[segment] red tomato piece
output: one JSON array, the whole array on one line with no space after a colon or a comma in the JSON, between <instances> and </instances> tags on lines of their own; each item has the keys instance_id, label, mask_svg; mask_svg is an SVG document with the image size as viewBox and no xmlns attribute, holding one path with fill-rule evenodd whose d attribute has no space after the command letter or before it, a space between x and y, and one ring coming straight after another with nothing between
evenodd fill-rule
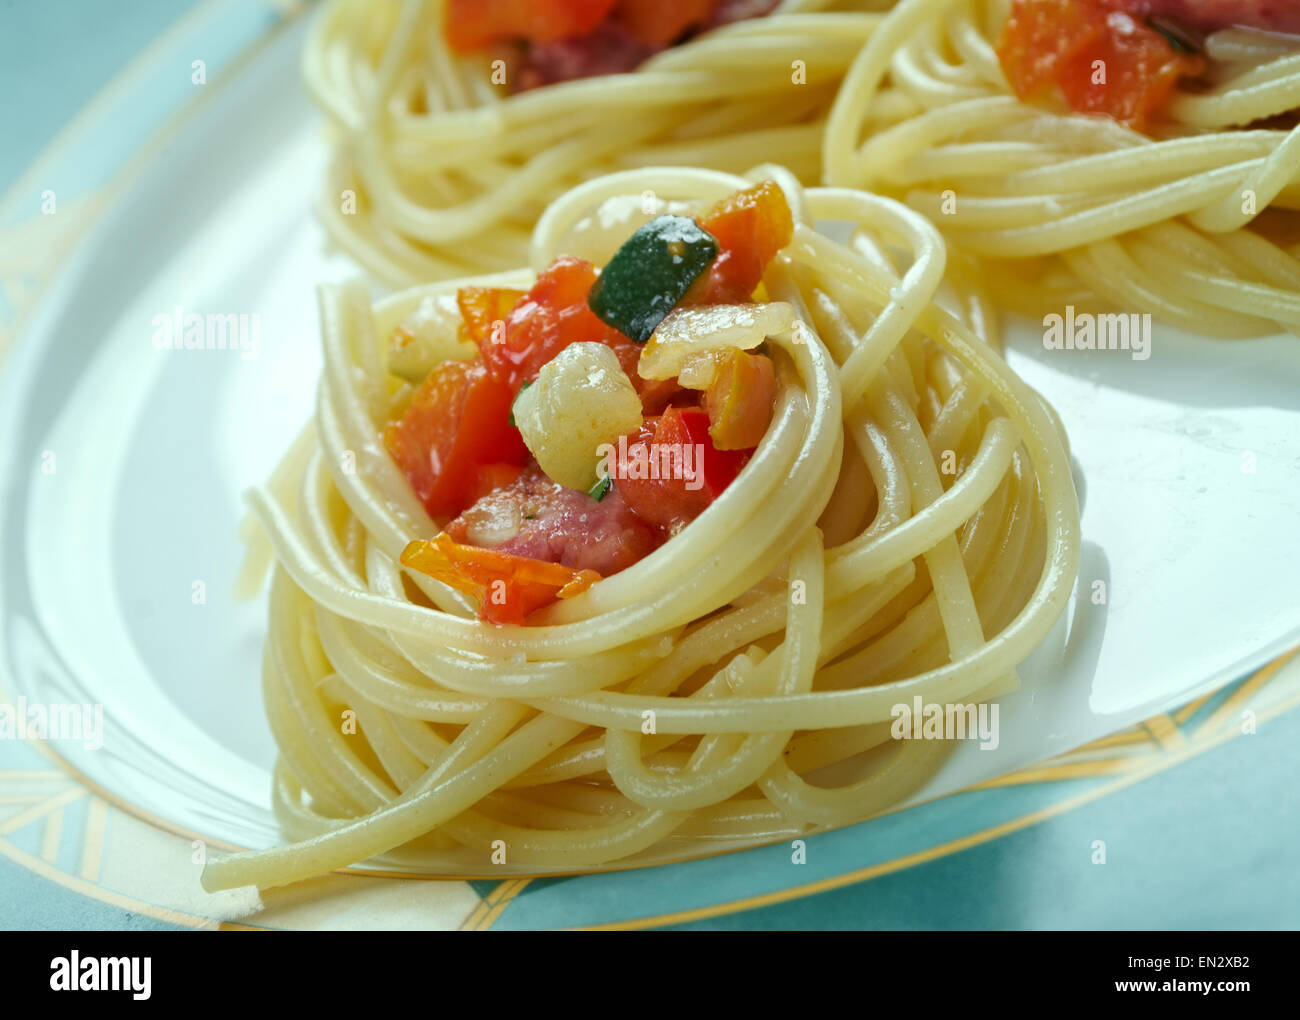
<instances>
[{"instance_id":1,"label":"red tomato piece","mask_svg":"<svg viewBox=\"0 0 1300 1020\"><path fill-rule=\"evenodd\" d=\"M614 486L622 495L628 506L638 517L655 526L675 531L697 517L712 501L702 479L690 480L680 476L672 477L671 464L666 465L664 458L672 456L672 440L679 445L690 440L689 435L669 427L660 432L661 419L646 419L638 433L628 438L625 452L621 450L616 463Z\"/></svg>"},{"instance_id":2,"label":"red tomato piece","mask_svg":"<svg viewBox=\"0 0 1300 1020\"><path fill-rule=\"evenodd\" d=\"M642 413L647 416L657 416L676 395L685 392L674 379L657 381L644 379L638 374L637 369L643 346L637 344L622 334L611 330L613 338L605 341L614 351L624 372L632 382L642 402Z\"/></svg>"},{"instance_id":3,"label":"red tomato piece","mask_svg":"<svg viewBox=\"0 0 1300 1020\"><path fill-rule=\"evenodd\" d=\"M1105 19L1106 29L1089 45L1078 50L1063 62L1058 79L1068 104L1078 112L1104 114L1137 130L1143 130L1147 122L1166 108L1181 78L1197 76L1204 71L1205 61L1200 55L1177 53L1163 35L1123 13L1111 12Z\"/></svg>"},{"instance_id":4,"label":"red tomato piece","mask_svg":"<svg viewBox=\"0 0 1300 1020\"><path fill-rule=\"evenodd\" d=\"M1140 131L1167 106L1181 78L1199 76L1205 69L1204 57L1176 51L1165 36L1126 13L1109 9L1101 0L1016 0L996 46L1000 62L1014 91L1023 99L1039 93L1054 84L1059 85L1070 108L1078 112L1103 114Z\"/></svg>"},{"instance_id":5,"label":"red tomato piece","mask_svg":"<svg viewBox=\"0 0 1300 1020\"><path fill-rule=\"evenodd\" d=\"M695 304L736 303L750 300L772 258L791 242L793 227L792 215L783 193L773 181L765 181L756 186L736 193L721 201L700 221L700 225L719 241L719 254L707 273L695 281L683 302Z\"/></svg>"},{"instance_id":6,"label":"red tomato piece","mask_svg":"<svg viewBox=\"0 0 1300 1020\"><path fill-rule=\"evenodd\" d=\"M638 433L629 436L616 464L614 484L634 513L651 524L675 531L693 520L732 482L750 456L751 451L719 451L710 438L708 414L699 409L670 407L657 419L646 419Z\"/></svg>"},{"instance_id":7,"label":"red tomato piece","mask_svg":"<svg viewBox=\"0 0 1300 1020\"><path fill-rule=\"evenodd\" d=\"M670 408L660 419L662 428L666 420L668 430L667 437L670 442L681 441L692 442L702 451L704 481L711 500L716 499L733 482L752 455L752 449L740 450L723 450L716 447L710 434L710 422L708 412L698 408ZM684 429L686 439L678 439Z\"/></svg>"},{"instance_id":8,"label":"red tomato piece","mask_svg":"<svg viewBox=\"0 0 1300 1020\"><path fill-rule=\"evenodd\" d=\"M534 43L546 43L591 32L609 16L616 0L448 0L444 20L445 35L452 48L462 53L483 49L498 41L525 40Z\"/></svg>"},{"instance_id":9,"label":"red tomato piece","mask_svg":"<svg viewBox=\"0 0 1300 1020\"><path fill-rule=\"evenodd\" d=\"M482 362L447 362L434 369L417 390L402 418L389 424L384 433L384 443L432 518L453 516L469 504L475 488L477 467L496 462L523 464L529 456L519 431L507 422L514 391L490 374Z\"/></svg>"},{"instance_id":10,"label":"red tomato piece","mask_svg":"<svg viewBox=\"0 0 1300 1020\"><path fill-rule=\"evenodd\" d=\"M611 347L642 399L644 413L657 413L679 389L674 381L647 381L636 373L641 348L628 337L604 323L587 307L588 294L599 273L588 260L562 255L540 274L533 288L526 292L487 288L464 288L457 294L468 337L477 344L490 371L517 392L523 382L534 380L542 367L573 342L599 342Z\"/></svg>"},{"instance_id":11,"label":"red tomato piece","mask_svg":"<svg viewBox=\"0 0 1300 1020\"><path fill-rule=\"evenodd\" d=\"M1036 0L1028 3L1016 0L1010 16L1003 27L997 45L1000 62L1011 86L1019 97L1026 98L1055 85L1063 63L1099 38L1105 25L1104 18L1098 18L1090 4L1072 0Z\"/></svg>"},{"instance_id":12,"label":"red tomato piece","mask_svg":"<svg viewBox=\"0 0 1300 1020\"><path fill-rule=\"evenodd\" d=\"M467 499L470 505L497 490L513 483L524 472L524 465L505 462L498 462L481 465L475 468L473 484Z\"/></svg>"},{"instance_id":13,"label":"red tomato piece","mask_svg":"<svg viewBox=\"0 0 1300 1020\"><path fill-rule=\"evenodd\" d=\"M504 316L504 330L485 330L476 325L470 335L479 346L484 360L495 377L505 381L515 393L523 382L534 380L540 368L571 343L582 341L606 342L614 332L587 308L587 294L597 277L595 267L585 260L566 256L558 259L540 275L533 288L519 298ZM487 301L493 311L500 309L496 301ZM471 294L464 299L472 306L476 298Z\"/></svg>"}]
</instances>

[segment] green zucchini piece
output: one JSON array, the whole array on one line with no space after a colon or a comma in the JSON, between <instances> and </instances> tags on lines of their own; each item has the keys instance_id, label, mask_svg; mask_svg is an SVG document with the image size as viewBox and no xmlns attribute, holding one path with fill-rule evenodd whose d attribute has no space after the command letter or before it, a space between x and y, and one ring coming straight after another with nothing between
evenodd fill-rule
<instances>
[{"instance_id":1,"label":"green zucchini piece","mask_svg":"<svg viewBox=\"0 0 1300 1020\"><path fill-rule=\"evenodd\" d=\"M612 479L608 474L605 477L600 479L589 489L587 494L598 502L602 501L609 493L612 488Z\"/></svg>"},{"instance_id":2,"label":"green zucchini piece","mask_svg":"<svg viewBox=\"0 0 1300 1020\"><path fill-rule=\"evenodd\" d=\"M691 218L673 215L660 215L643 225L619 248L592 287L588 296L588 304L593 313L603 321L638 343L646 342L660 322L670 313L696 279L712 265L718 254L719 242Z\"/></svg>"}]
</instances>

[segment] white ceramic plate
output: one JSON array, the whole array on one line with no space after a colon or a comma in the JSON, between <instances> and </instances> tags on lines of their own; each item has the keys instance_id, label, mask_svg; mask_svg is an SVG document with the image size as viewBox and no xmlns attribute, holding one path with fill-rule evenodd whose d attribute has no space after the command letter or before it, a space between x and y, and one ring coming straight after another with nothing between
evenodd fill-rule
<instances>
[{"instance_id":1,"label":"white ceramic plate","mask_svg":"<svg viewBox=\"0 0 1300 1020\"><path fill-rule=\"evenodd\" d=\"M296 79L301 23L268 45L175 136L120 197L55 280L0 377L0 624L4 625L0 683L33 702L103 704L106 742L100 750L65 742L56 748L78 772L137 811L219 843L260 848L280 840L268 798L274 748L262 709L258 677L264 605L233 600L242 490L263 479L311 410L319 365L314 286L356 272L347 259L330 253L310 210L326 159L318 122ZM1070 434L1084 509L1081 595L1054 634L1022 669L1023 689L1002 702L1001 744L995 752L964 747L920 795L926 799L1062 752L1204 694L1300 642L1300 450L1300 344L1294 337L1230 344L1179 336L1158 327L1149 361L1114 353L1044 351L1039 328L1026 325L1011 337L1010 361L1059 410ZM254 357L228 351L159 351L152 344L155 317L179 308L186 312L257 315L261 331ZM1093 581L1106 582L1106 603L1092 604Z\"/></svg>"}]
</instances>

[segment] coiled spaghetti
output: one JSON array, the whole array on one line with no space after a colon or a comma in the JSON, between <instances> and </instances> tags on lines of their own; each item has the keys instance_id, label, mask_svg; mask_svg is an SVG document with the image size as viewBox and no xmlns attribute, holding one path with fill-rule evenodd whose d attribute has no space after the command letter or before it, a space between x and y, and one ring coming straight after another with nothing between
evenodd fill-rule
<instances>
[{"instance_id":1,"label":"coiled spaghetti","mask_svg":"<svg viewBox=\"0 0 1300 1020\"><path fill-rule=\"evenodd\" d=\"M1136 308L1191 331L1233 338L1300 329L1300 234L1295 217L1276 213L1300 209L1300 127L1278 127L1270 119L1300 109L1300 53L1283 39L1227 30L1208 37L1207 48L1223 78L1206 92L1181 91L1158 138L1147 137L1104 117L1069 114L1022 102L1010 91L994 48L1010 0L903 0L863 48L836 99L825 134L825 178L834 185L864 188L900 198L932 219L955 247L980 257L998 302L1037 315L1071 304Z\"/></svg>"},{"instance_id":2,"label":"coiled spaghetti","mask_svg":"<svg viewBox=\"0 0 1300 1020\"><path fill-rule=\"evenodd\" d=\"M513 268L523 263L532 226L548 201L587 178L624 168L672 163L739 172L764 161L781 162L808 184L819 180L823 121L843 75L880 18L861 0L837 5L857 9L832 11L834 0L786 0L770 15L736 23L657 54L634 72L572 81L514 95L493 80L488 57L455 55L442 36L442 0L331 0L320 13L303 52L303 80L338 129L334 167L320 207L321 219L333 237L375 275L399 285Z\"/></svg>"},{"instance_id":3,"label":"coiled spaghetti","mask_svg":"<svg viewBox=\"0 0 1300 1020\"><path fill-rule=\"evenodd\" d=\"M945 244L925 218L888 199L840 189L802 189L787 170L762 166L748 176L778 181L795 216L794 237L763 278L768 296L792 304L804 324L790 338L769 340L781 384L773 423L741 476L691 524L646 558L520 627L484 624L455 592L398 566L403 547L436 531L377 436L408 395L383 369L383 335L426 295L456 288L449 282L398 294L372 309L360 285L322 288L324 371L315 419L251 503L276 553L264 669L265 705L280 749L274 801L291 845L211 859L203 876L207 888L280 885L377 856L440 874L541 873L672 859L799 835L878 813L918 789L944 759L950 741L889 739L893 706L920 696L937 704L983 701L1015 685L1015 669L1052 627L1069 599L1079 556L1078 510L1062 432L1047 405L1006 367L992 340L995 328L978 293L945 283ZM560 197L541 218L532 241L532 267L542 269L595 205L612 196L651 191L665 199L712 202L748 184L742 177L697 169L653 168L598 178ZM844 244L815 229L829 219L853 226ZM529 272L491 278L496 285L527 284Z\"/></svg>"}]
</instances>

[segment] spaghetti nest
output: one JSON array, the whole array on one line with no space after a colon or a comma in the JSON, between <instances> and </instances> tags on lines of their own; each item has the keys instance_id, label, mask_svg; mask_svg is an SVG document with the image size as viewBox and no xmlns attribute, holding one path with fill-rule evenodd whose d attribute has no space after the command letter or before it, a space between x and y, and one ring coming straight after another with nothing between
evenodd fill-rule
<instances>
[{"instance_id":1,"label":"spaghetti nest","mask_svg":"<svg viewBox=\"0 0 1300 1020\"><path fill-rule=\"evenodd\" d=\"M924 217L889 199L835 188L802 189L789 171L766 165L745 178L699 169L653 168L600 177L560 197L541 218L532 241L532 266L539 271L592 221L591 210L612 197L652 192L666 200L709 204L758 180L776 180L794 213L793 238L767 269L764 292L798 312L796 329L768 340L779 383L773 422L741 475L698 518L641 561L513 627L482 622L453 590L399 565L404 546L437 531L378 437L411 394L383 365L383 335L424 297L456 289L454 281L404 292L372 308L361 285L322 288L324 368L315 419L251 503L275 554L264 670L265 705L280 749L273 799L292 845L211 859L203 878L208 888L279 885L377 856L443 874L564 872L609 864L663 861L785 838L869 817L916 791L943 761L949 741L890 739L894 705L980 703L1014 687L1017 668L1059 618L1071 593L1079 556L1078 510L1064 438L1052 410L1003 363L982 296L945 280L945 244ZM526 287L533 273L519 272L466 282Z\"/></svg>"},{"instance_id":2,"label":"spaghetti nest","mask_svg":"<svg viewBox=\"0 0 1300 1020\"><path fill-rule=\"evenodd\" d=\"M1300 57L1293 40L1232 30L1212 34L1205 43L1215 79L1201 90L1181 89L1152 138L1110 120L1020 101L1009 88L995 48L1010 5L1008 0L903 0L865 44L835 101L825 136L824 169L828 182L893 195L934 219L954 247L981 257L1001 303L1037 316L1070 304L1138 308L1192 332L1239 338L1300 328L1300 127L1291 126L1300 103Z\"/></svg>"},{"instance_id":3,"label":"spaghetti nest","mask_svg":"<svg viewBox=\"0 0 1300 1020\"><path fill-rule=\"evenodd\" d=\"M488 54L456 55L444 39L442 0L331 0L318 18L304 49L303 74L309 90L337 128L334 166L321 206L321 219L333 237L375 275L398 285L515 268L524 262L533 223L549 201L587 178L628 167L681 163L738 173L763 161L781 162L807 183L819 180L822 128L839 82L882 15L861 10L880 3L786 0L769 16L737 22L657 54L633 72L570 81L512 95L509 84L494 75Z\"/></svg>"}]
</instances>

